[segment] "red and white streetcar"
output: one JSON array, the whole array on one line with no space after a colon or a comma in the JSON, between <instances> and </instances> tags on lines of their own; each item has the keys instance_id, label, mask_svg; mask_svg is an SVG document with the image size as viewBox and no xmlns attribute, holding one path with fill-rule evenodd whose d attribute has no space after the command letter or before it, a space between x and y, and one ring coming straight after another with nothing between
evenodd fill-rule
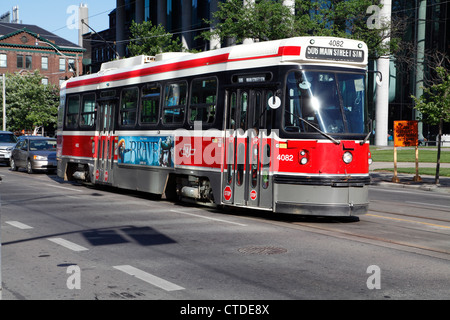
<instances>
[{"instance_id":1,"label":"red and white streetcar","mask_svg":"<svg viewBox=\"0 0 450 320\"><path fill-rule=\"evenodd\" d=\"M346 216L366 213L368 206L369 164L370 158L366 87L367 45L360 41L327 37L299 37L230 47L195 54L183 53L166 53L153 57L142 56L105 63L98 73L69 79L61 88L61 101L58 120L58 175L68 180L77 180L164 195L171 199L189 199L218 205L246 207L277 212L324 216Z\"/></svg>"}]
</instances>

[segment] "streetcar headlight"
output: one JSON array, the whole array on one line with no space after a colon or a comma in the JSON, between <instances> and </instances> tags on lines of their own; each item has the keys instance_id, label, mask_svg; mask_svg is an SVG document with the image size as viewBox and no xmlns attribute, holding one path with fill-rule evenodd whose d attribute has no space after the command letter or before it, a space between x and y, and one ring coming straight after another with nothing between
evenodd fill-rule
<instances>
[{"instance_id":1,"label":"streetcar headlight","mask_svg":"<svg viewBox=\"0 0 450 320\"><path fill-rule=\"evenodd\" d=\"M301 158L300 163L303 165L307 164L308 160L307 158Z\"/></svg>"},{"instance_id":2,"label":"streetcar headlight","mask_svg":"<svg viewBox=\"0 0 450 320\"><path fill-rule=\"evenodd\" d=\"M349 152L348 151L344 153L343 158L344 163L348 164L351 163L353 159L353 155Z\"/></svg>"}]
</instances>

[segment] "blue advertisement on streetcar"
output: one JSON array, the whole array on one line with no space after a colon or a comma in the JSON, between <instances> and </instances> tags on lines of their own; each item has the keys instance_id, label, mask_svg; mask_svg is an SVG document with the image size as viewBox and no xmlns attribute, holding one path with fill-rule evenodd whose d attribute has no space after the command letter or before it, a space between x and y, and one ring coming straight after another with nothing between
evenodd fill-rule
<instances>
[{"instance_id":1,"label":"blue advertisement on streetcar","mask_svg":"<svg viewBox=\"0 0 450 320\"><path fill-rule=\"evenodd\" d=\"M118 164L128 164L149 166L168 167L173 167L174 165L172 156L174 145L173 141L175 140L170 136L119 136L118 153Z\"/></svg>"}]
</instances>

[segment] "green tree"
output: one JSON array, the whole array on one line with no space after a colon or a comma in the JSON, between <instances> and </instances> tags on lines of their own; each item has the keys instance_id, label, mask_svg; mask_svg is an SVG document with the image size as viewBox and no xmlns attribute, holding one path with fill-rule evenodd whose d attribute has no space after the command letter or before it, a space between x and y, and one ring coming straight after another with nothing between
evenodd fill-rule
<instances>
[{"instance_id":1,"label":"green tree","mask_svg":"<svg viewBox=\"0 0 450 320\"><path fill-rule=\"evenodd\" d=\"M213 19L206 22L213 26L213 30L202 33L203 38L209 40L213 38L225 39L232 38L238 44L249 38L258 41L265 41L300 36L333 36L356 39L366 42L369 48L369 54L371 58L376 58L387 53L395 51L398 47L398 37L394 37L393 26L382 22L377 28L368 28L367 21L370 16L366 11L370 6L379 4L379 0L296 0L294 9L284 5L282 0L257 0L243 4L242 0L229 0L219 3L219 9L213 15ZM389 45L383 41L386 37L390 37ZM296 11L292 15L292 9Z\"/></svg>"},{"instance_id":2,"label":"green tree","mask_svg":"<svg viewBox=\"0 0 450 320\"><path fill-rule=\"evenodd\" d=\"M435 78L434 83L428 87L423 89L423 95L418 98L414 96L412 96L416 104L415 107L419 112L423 114L423 120L430 124L439 126L437 159L435 183L439 184L440 155L441 153L441 139L443 131L443 122L450 122L450 71L442 66L437 66L436 71L437 77Z\"/></svg>"},{"instance_id":3,"label":"green tree","mask_svg":"<svg viewBox=\"0 0 450 320\"><path fill-rule=\"evenodd\" d=\"M133 20L130 29L132 37L128 46L128 48L132 56L145 55L155 56L157 54L165 52L180 52L184 50L179 39L175 37L170 33L166 32L165 28L161 24L157 26L152 25L151 21L145 21L139 24L134 21Z\"/></svg>"},{"instance_id":4,"label":"green tree","mask_svg":"<svg viewBox=\"0 0 450 320\"><path fill-rule=\"evenodd\" d=\"M6 111L7 129L12 131L21 130L32 130L36 127L44 126L45 127L52 127L56 125L59 100L59 91L57 87L51 84L47 85L42 84L43 78L37 70L35 72L23 75L15 74L8 74L6 77Z\"/></svg>"}]
</instances>

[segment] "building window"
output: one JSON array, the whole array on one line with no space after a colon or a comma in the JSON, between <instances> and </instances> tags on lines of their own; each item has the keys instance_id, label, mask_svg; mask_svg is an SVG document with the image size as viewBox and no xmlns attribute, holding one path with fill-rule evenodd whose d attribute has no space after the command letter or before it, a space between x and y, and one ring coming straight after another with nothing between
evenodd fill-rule
<instances>
[{"instance_id":1,"label":"building window","mask_svg":"<svg viewBox=\"0 0 450 320\"><path fill-rule=\"evenodd\" d=\"M48 70L48 57L42 57L41 60L42 65L41 68L43 70Z\"/></svg>"},{"instance_id":2,"label":"building window","mask_svg":"<svg viewBox=\"0 0 450 320\"><path fill-rule=\"evenodd\" d=\"M0 54L0 67L7 67L7 55L5 54Z\"/></svg>"},{"instance_id":3,"label":"building window","mask_svg":"<svg viewBox=\"0 0 450 320\"><path fill-rule=\"evenodd\" d=\"M17 68L22 68L24 67L23 62L23 55L19 55L18 53L17 58Z\"/></svg>"},{"instance_id":4,"label":"building window","mask_svg":"<svg viewBox=\"0 0 450 320\"><path fill-rule=\"evenodd\" d=\"M32 56L26 56L26 69L32 69Z\"/></svg>"},{"instance_id":5,"label":"building window","mask_svg":"<svg viewBox=\"0 0 450 320\"><path fill-rule=\"evenodd\" d=\"M59 61L59 71L66 71L65 64L65 60L64 58L60 58Z\"/></svg>"},{"instance_id":6,"label":"building window","mask_svg":"<svg viewBox=\"0 0 450 320\"><path fill-rule=\"evenodd\" d=\"M75 67L75 60L73 59L68 59L68 63L69 71L74 72L76 70Z\"/></svg>"},{"instance_id":7,"label":"building window","mask_svg":"<svg viewBox=\"0 0 450 320\"><path fill-rule=\"evenodd\" d=\"M48 83L49 83L47 78L43 78L41 82L42 82L43 85L48 85Z\"/></svg>"}]
</instances>

